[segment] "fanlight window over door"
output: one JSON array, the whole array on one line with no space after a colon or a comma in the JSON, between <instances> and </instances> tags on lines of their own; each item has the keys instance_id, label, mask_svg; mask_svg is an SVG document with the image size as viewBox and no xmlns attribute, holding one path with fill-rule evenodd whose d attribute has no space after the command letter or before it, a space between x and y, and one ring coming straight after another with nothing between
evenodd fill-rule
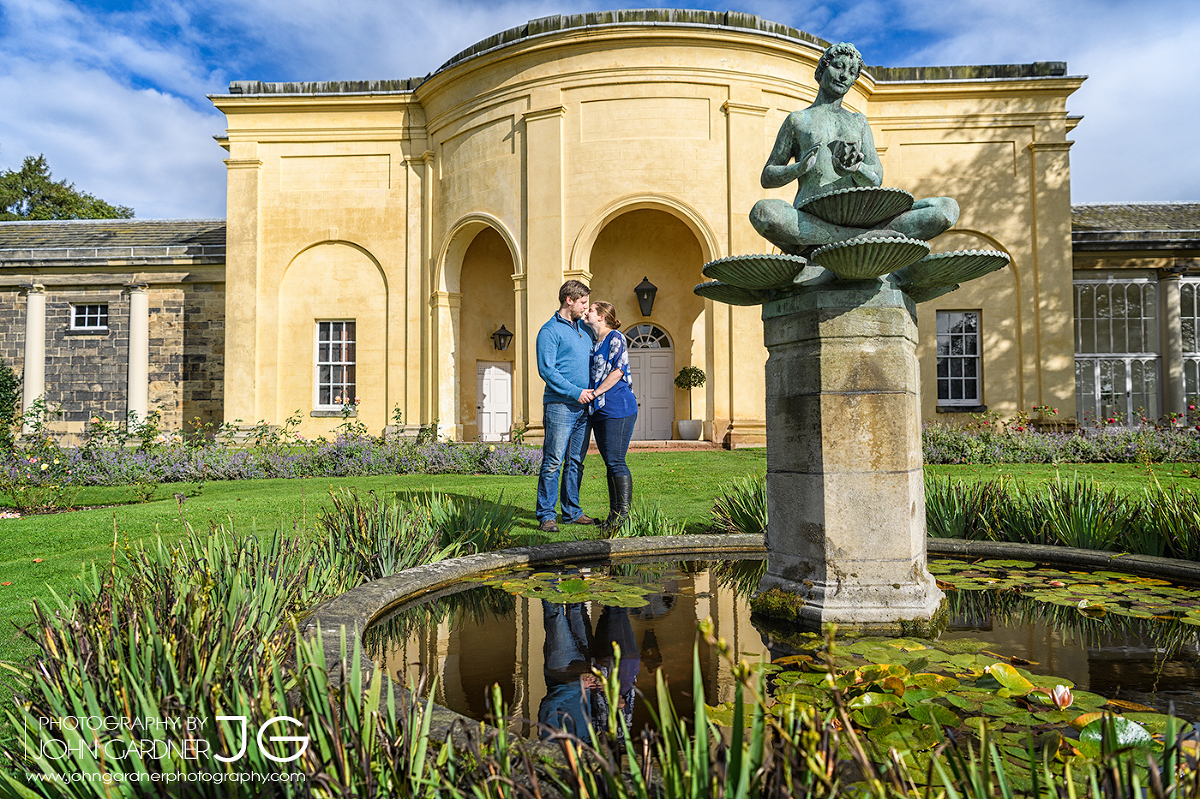
<instances>
[{"instance_id":1,"label":"fanlight window over door","mask_svg":"<svg viewBox=\"0 0 1200 799\"><path fill-rule=\"evenodd\" d=\"M654 325L648 324L641 324L630 328L626 334L629 349L671 349L670 339L662 329Z\"/></svg>"}]
</instances>

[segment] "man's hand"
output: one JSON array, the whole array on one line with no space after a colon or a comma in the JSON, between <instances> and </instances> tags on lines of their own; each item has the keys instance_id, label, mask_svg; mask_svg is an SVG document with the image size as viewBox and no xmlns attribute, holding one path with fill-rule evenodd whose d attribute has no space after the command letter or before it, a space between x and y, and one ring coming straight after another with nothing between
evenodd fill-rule
<instances>
[{"instance_id":1,"label":"man's hand","mask_svg":"<svg viewBox=\"0 0 1200 799\"><path fill-rule=\"evenodd\" d=\"M591 389L584 389L579 398L579 402L582 404L589 404L595 397L595 392Z\"/></svg>"}]
</instances>

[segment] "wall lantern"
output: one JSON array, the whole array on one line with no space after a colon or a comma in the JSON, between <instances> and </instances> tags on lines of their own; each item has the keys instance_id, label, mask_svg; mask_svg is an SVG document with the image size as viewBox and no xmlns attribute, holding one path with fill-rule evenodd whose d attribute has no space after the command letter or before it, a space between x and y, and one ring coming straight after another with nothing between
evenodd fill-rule
<instances>
[{"instance_id":1,"label":"wall lantern","mask_svg":"<svg viewBox=\"0 0 1200 799\"><path fill-rule=\"evenodd\" d=\"M514 336L512 332L508 331L503 324L500 329L493 333L491 337L494 349L501 351L507 351Z\"/></svg>"},{"instance_id":2,"label":"wall lantern","mask_svg":"<svg viewBox=\"0 0 1200 799\"><path fill-rule=\"evenodd\" d=\"M643 281L634 289L642 316L647 317L651 315L657 291L657 287L653 284L649 282L648 277L644 277Z\"/></svg>"}]
</instances>

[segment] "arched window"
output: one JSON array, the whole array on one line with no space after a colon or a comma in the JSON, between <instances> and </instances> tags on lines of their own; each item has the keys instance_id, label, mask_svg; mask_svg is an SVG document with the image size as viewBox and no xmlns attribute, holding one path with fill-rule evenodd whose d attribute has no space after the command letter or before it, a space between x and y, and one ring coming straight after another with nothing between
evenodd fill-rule
<instances>
[{"instance_id":1,"label":"arched window","mask_svg":"<svg viewBox=\"0 0 1200 799\"><path fill-rule=\"evenodd\" d=\"M629 349L671 349L672 345L669 337L661 328L651 324L642 324L630 327L626 333Z\"/></svg>"}]
</instances>

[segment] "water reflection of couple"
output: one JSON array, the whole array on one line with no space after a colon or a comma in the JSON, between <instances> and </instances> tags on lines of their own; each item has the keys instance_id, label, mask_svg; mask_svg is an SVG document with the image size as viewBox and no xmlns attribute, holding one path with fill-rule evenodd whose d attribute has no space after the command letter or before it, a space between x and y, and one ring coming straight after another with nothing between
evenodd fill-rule
<instances>
[{"instance_id":1,"label":"water reflection of couple","mask_svg":"<svg viewBox=\"0 0 1200 799\"><path fill-rule=\"evenodd\" d=\"M620 648L620 662L616 669L619 684L618 708L628 727L632 727L635 682L640 666L640 654L635 641L628 609L603 606L594 635L585 603L558 604L543 600L543 615L545 632L544 657L544 674L547 690L539 709L538 720L542 727L542 737L548 737L552 727L587 739L587 725L592 722L599 731L605 727L609 710L608 699L594 669L609 677L614 666L614 644Z\"/></svg>"}]
</instances>

